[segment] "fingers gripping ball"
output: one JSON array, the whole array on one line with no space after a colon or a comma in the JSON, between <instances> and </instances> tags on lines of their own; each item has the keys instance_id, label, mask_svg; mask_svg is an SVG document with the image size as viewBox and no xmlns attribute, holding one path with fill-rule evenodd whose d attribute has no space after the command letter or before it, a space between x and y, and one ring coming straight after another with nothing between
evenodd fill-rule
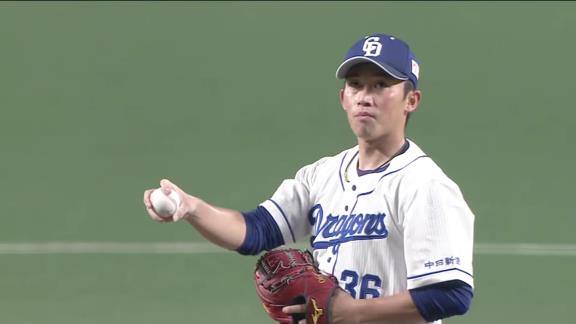
<instances>
[{"instance_id":1,"label":"fingers gripping ball","mask_svg":"<svg viewBox=\"0 0 576 324\"><path fill-rule=\"evenodd\" d=\"M168 217L172 216L175 212L180 203L180 198L178 192L172 191L168 196L159 188L151 192L150 199L151 203L154 210L158 215L164 217Z\"/></svg>"},{"instance_id":2,"label":"fingers gripping ball","mask_svg":"<svg viewBox=\"0 0 576 324\"><path fill-rule=\"evenodd\" d=\"M265 254L258 260L255 271L256 291L261 300L266 311L271 318L282 324L292 324L292 317L288 314L282 312L282 308L289 305L302 303L306 304L306 316L307 323L320 324L329 324L330 302L339 286L335 277L321 272L317 267L310 252L293 249L271 251Z\"/></svg>"}]
</instances>

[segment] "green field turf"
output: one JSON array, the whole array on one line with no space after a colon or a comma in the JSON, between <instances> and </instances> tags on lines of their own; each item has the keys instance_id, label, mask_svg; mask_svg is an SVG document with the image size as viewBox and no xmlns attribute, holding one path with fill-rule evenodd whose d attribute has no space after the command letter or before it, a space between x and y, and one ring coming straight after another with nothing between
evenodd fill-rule
<instances>
[{"instance_id":1,"label":"green field turf","mask_svg":"<svg viewBox=\"0 0 576 324\"><path fill-rule=\"evenodd\" d=\"M408 133L459 185L476 215L475 241L481 243L575 244L573 211L576 111L573 106L573 75L576 71L576 2L19 2L0 2L0 167L2 214L0 218L0 244L59 242L199 242L203 239L185 223L165 225L152 222L143 209L142 193L166 176L184 189L218 205L247 211L270 196L284 178L292 177L301 166L355 145L337 96L341 83L333 75L349 46L360 37L373 32L391 33L409 42L421 62L422 105L410 120ZM0 254L0 324L185 323L270 323L256 298L251 277L256 258L211 252L195 254ZM572 324L575 256L495 254L483 253L475 258L476 296L469 314L445 323L482 324L487 323Z\"/></svg>"}]
</instances>

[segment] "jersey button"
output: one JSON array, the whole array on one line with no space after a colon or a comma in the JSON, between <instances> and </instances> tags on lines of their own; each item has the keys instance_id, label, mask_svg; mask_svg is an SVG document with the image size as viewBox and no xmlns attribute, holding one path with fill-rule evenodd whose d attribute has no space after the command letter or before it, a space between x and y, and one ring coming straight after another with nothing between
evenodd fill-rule
<instances>
[{"instance_id":1,"label":"jersey button","mask_svg":"<svg viewBox=\"0 0 576 324\"><path fill-rule=\"evenodd\" d=\"M352 185L352 190L355 191L356 190L356 186L354 185Z\"/></svg>"}]
</instances>

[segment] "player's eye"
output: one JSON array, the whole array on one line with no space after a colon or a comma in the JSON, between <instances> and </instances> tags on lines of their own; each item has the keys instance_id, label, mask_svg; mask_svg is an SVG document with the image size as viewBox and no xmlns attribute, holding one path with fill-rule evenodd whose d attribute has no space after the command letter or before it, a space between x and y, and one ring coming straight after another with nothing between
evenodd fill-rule
<instances>
[{"instance_id":1,"label":"player's eye","mask_svg":"<svg viewBox=\"0 0 576 324\"><path fill-rule=\"evenodd\" d=\"M379 81L375 83L373 87L376 89L382 89L388 87L388 84L384 81Z\"/></svg>"},{"instance_id":2,"label":"player's eye","mask_svg":"<svg viewBox=\"0 0 576 324\"><path fill-rule=\"evenodd\" d=\"M347 81L348 85L349 86L356 89L361 88L362 85L361 84L358 80L349 80Z\"/></svg>"}]
</instances>

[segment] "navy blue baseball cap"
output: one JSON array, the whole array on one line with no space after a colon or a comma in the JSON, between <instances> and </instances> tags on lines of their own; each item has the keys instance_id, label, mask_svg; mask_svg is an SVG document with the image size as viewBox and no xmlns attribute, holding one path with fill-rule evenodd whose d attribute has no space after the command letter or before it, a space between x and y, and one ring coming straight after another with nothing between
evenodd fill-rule
<instances>
[{"instance_id":1,"label":"navy blue baseball cap","mask_svg":"<svg viewBox=\"0 0 576 324\"><path fill-rule=\"evenodd\" d=\"M337 70L335 75L339 79L344 79L350 69L357 64L365 62L370 62L378 66L391 76L400 80L409 80L417 87L419 75L419 64L414 54L407 43L396 37L384 34L372 34L361 39L352 46L347 53L344 60Z\"/></svg>"}]
</instances>

